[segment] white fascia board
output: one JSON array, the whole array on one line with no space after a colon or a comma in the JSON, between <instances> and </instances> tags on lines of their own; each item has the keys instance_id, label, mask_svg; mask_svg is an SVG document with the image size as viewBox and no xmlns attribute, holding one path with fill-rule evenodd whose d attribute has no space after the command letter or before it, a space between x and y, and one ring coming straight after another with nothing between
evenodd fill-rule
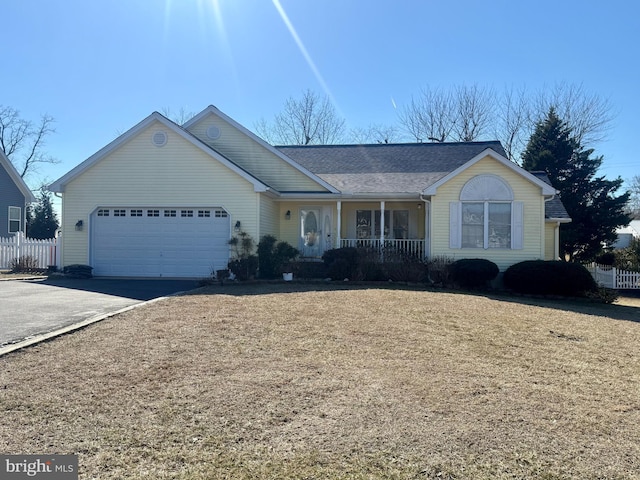
<instances>
[{"instance_id":1,"label":"white fascia board","mask_svg":"<svg viewBox=\"0 0 640 480\"><path fill-rule=\"evenodd\" d=\"M18 188L25 197L26 203L31 203L37 201L34 195L24 181L14 166L6 155L2 149L0 149L0 163Z\"/></svg>"},{"instance_id":2,"label":"white fascia board","mask_svg":"<svg viewBox=\"0 0 640 480\"><path fill-rule=\"evenodd\" d=\"M310 171L294 161L271 145L237 122L227 115L220 111L217 107L210 105L204 110L185 123L182 128L188 129L209 115L214 115L226 122L282 160L328 190L333 193L341 193L336 188L319 177Z\"/></svg>"},{"instance_id":3,"label":"white fascia board","mask_svg":"<svg viewBox=\"0 0 640 480\"><path fill-rule=\"evenodd\" d=\"M572 219L568 218L545 218L545 222L548 223L571 223L572 221Z\"/></svg>"},{"instance_id":4,"label":"white fascia board","mask_svg":"<svg viewBox=\"0 0 640 480\"><path fill-rule=\"evenodd\" d=\"M84 161L56 181L49 185L49 190L60 193L64 192L65 185L83 173L128 141L150 126L153 122L158 122L212 157L245 179L253 185L256 192L263 192L269 190L268 186L250 175L236 165L231 162L173 122L157 112L153 113L126 132L114 140Z\"/></svg>"},{"instance_id":5,"label":"white fascia board","mask_svg":"<svg viewBox=\"0 0 640 480\"><path fill-rule=\"evenodd\" d=\"M283 201L313 199L341 200L348 201L362 201L391 200L400 200L404 201L409 200L413 200L420 201L420 195L417 193L362 193L342 192L337 194L313 192L307 193L291 193L283 192L278 197Z\"/></svg>"},{"instance_id":6,"label":"white fascia board","mask_svg":"<svg viewBox=\"0 0 640 480\"><path fill-rule=\"evenodd\" d=\"M483 151L427 188L423 192L424 195L435 195L439 187L487 156L492 158L519 175L523 177L541 188L542 194L546 196L551 195L555 195L559 193L555 188L539 179L513 162L504 157L489 147Z\"/></svg>"}]
</instances>

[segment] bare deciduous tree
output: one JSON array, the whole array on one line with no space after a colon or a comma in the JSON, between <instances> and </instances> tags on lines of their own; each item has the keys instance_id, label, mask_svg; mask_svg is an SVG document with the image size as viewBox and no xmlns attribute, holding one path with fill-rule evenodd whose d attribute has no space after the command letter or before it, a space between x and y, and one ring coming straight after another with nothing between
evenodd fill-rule
<instances>
[{"instance_id":1,"label":"bare deciduous tree","mask_svg":"<svg viewBox=\"0 0 640 480\"><path fill-rule=\"evenodd\" d=\"M286 100L283 111L275 115L273 122L269 123L262 119L254 125L258 134L268 141L273 144L305 145L316 144L332 144L341 141L345 131L345 120L339 116L328 96L322 97L307 89L299 100L291 97Z\"/></svg>"},{"instance_id":2,"label":"bare deciduous tree","mask_svg":"<svg viewBox=\"0 0 640 480\"><path fill-rule=\"evenodd\" d=\"M452 92L426 87L421 90L418 98L412 97L411 103L403 109L399 115L399 121L408 133L418 142L432 141L443 142L449 139L453 130L455 122L455 106Z\"/></svg>"},{"instance_id":3,"label":"bare deciduous tree","mask_svg":"<svg viewBox=\"0 0 640 480\"><path fill-rule=\"evenodd\" d=\"M518 161L527 144L530 135L531 117L530 107L524 87L518 90L511 87L505 89L501 96L497 97L496 119L495 130L495 138L500 139L508 158L514 161Z\"/></svg>"},{"instance_id":4,"label":"bare deciduous tree","mask_svg":"<svg viewBox=\"0 0 640 480\"><path fill-rule=\"evenodd\" d=\"M454 100L456 112L455 113L454 131L456 140L466 142L474 141L480 139L490 128L494 123L494 112L493 108L495 101L495 95L492 89L479 86L475 84L471 86L460 86L455 89L455 96Z\"/></svg>"},{"instance_id":5,"label":"bare deciduous tree","mask_svg":"<svg viewBox=\"0 0 640 480\"><path fill-rule=\"evenodd\" d=\"M196 115L194 112L186 110L183 106L178 111L174 112L170 107L166 107L161 110L162 115L173 121L175 123L181 126Z\"/></svg>"},{"instance_id":6,"label":"bare deciduous tree","mask_svg":"<svg viewBox=\"0 0 640 480\"><path fill-rule=\"evenodd\" d=\"M582 144L594 144L605 138L614 116L610 102L597 94L587 92L582 85L560 83L535 95L529 94L524 87L517 90L511 87L498 94L491 88L481 87L477 85L453 87L447 90L423 88L419 96L412 98L411 103L402 110L399 116L399 122L416 141L473 141L487 139L488 134L495 135L502 143L509 158L514 161L519 161L528 139L537 125L552 107L570 128L576 141Z\"/></svg>"},{"instance_id":7,"label":"bare deciduous tree","mask_svg":"<svg viewBox=\"0 0 640 480\"><path fill-rule=\"evenodd\" d=\"M480 139L488 130L494 122L493 115L494 95L493 90L476 85L468 86L462 85L449 90L432 89L425 87L418 98L412 98L410 105L402 110L399 120L404 127L418 142L429 141L441 142L448 141L472 141Z\"/></svg>"},{"instance_id":8,"label":"bare deciduous tree","mask_svg":"<svg viewBox=\"0 0 640 480\"><path fill-rule=\"evenodd\" d=\"M31 121L22 118L16 108L0 105L0 147L16 168L22 177L36 170L39 164L46 163L53 164L59 161L42 151L48 136L56 131L53 127L54 118L46 114L42 115L39 122L35 124Z\"/></svg>"},{"instance_id":9,"label":"bare deciduous tree","mask_svg":"<svg viewBox=\"0 0 640 480\"><path fill-rule=\"evenodd\" d=\"M533 101L533 111L532 124L534 125L544 117L551 107L553 106L559 117L563 119L572 130L574 139L584 145L590 145L600 142L605 139L610 128L614 117L613 108L609 100L594 93L587 92L581 84L558 83L552 88L542 90Z\"/></svg>"},{"instance_id":10,"label":"bare deciduous tree","mask_svg":"<svg viewBox=\"0 0 640 480\"><path fill-rule=\"evenodd\" d=\"M352 142L359 144L369 144L376 143L383 144L396 143L400 141L400 134L398 128L392 125L372 124L367 129L359 128L351 129L349 135Z\"/></svg>"},{"instance_id":11,"label":"bare deciduous tree","mask_svg":"<svg viewBox=\"0 0 640 480\"><path fill-rule=\"evenodd\" d=\"M630 186L629 190L631 194L629 205L629 209L631 213L636 219L640 219L640 175L635 175L630 182Z\"/></svg>"}]
</instances>

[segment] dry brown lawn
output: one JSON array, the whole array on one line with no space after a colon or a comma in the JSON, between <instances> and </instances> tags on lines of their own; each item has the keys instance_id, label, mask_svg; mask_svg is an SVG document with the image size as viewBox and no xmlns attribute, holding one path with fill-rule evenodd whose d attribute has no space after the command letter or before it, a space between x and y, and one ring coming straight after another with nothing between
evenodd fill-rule
<instances>
[{"instance_id":1,"label":"dry brown lawn","mask_svg":"<svg viewBox=\"0 0 640 480\"><path fill-rule=\"evenodd\" d=\"M341 478L606 479L640 478L640 308L626 305L601 306L596 304L425 291L407 288L275 284L211 287L191 295L166 299L119 315L72 334L0 358L0 453L78 453L81 479L158 479Z\"/></svg>"}]
</instances>

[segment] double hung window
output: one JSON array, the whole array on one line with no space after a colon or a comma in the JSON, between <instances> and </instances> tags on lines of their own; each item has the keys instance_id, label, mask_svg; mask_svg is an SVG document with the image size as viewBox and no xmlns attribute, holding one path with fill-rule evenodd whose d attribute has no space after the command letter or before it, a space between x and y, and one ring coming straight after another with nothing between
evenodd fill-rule
<instances>
[{"instance_id":1,"label":"double hung window","mask_svg":"<svg viewBox=\"0 0 640 480\"><path fill-rule=\"evenodd\" d=\"M382 222L382 214L381 210L356 210L356 238L361 239L378 238L381 236ZM404 239L408 238L409 224L409 215L408 210L384 210L384 234L385 238L394 239Z\"/></svg>"},{"instance_id":2,"label":"double hung window","mask_svg":"<svg viewBox=\"0 0 640 480\"><path fill-rule=\"evenodd\" d=\"M462 231L461 248L511 248L511 203L499 202L463 202L461 207L462 211L462 215L461 223Z\"/></svg>"},{"instance_id":3,"label":"double hung window","mask_svg":"<svg viewBox=\"0 0 640 480\"><path fill-rule=\"evenodd\" d=\"M22 217L22 208L14 206L8 206L8 233L12 234L21 231Z\"/></svg>"},{"instance_id":4,"label":"double hung window","mask_svg":"<svg viewBox=\"0 0 640 480\"><path fill-rule=\"evenodd\" d=\"M513 249L523 249L523 202L514 201L513 191L505 180L495 175L486 174L474 177L467 182L461 190L459 202L451 202L450 207L450 248Z\"/></svg>"}]
</instances>

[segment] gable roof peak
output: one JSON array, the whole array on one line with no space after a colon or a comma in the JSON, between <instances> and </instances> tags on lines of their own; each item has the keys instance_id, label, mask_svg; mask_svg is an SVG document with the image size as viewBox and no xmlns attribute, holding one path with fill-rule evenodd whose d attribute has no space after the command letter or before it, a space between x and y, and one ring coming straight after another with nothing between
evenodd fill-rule
<instances>
[{"instance_id":1,"label":"gable roof peak","mask_svg":"<svg viewBox=\"0 0 640 480\"><path fill-rule=\"evenodd\" d=\"M14 183L25 197L26 201L29 203L37 201L33 193L29 188L17 170L8 157L0 147L0 166L3 166L5 170Z\"/></svg>"}]
</instances>

